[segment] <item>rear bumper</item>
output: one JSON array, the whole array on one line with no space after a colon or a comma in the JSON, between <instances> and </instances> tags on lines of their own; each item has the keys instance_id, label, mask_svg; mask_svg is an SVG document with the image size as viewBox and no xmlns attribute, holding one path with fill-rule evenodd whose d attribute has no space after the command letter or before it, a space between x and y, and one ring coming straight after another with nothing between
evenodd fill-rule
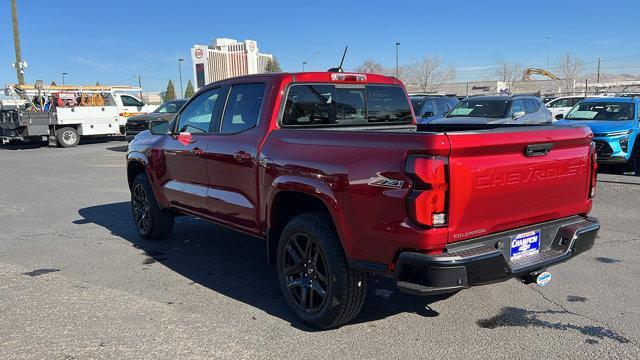
<instances>
[{"instance_id":1,"label":"rear bumper","mask_svg":"<svg viewBox=\"0 0 640 360\"><path fill-rule=\"evenodd\" d=\"M453 292L473 286L493 283L528 274L560 263L590 249L593 245L600 226L596 218L575 217L539 224L450 245L443 254L431 255L412 252L401 252L397 262L395 277L396 284L401 291L416 295L433 295ZM515 260L509 260L511 236L532 230L540 230L541 235L540 253Z\"/></svg>"}]
</instances>

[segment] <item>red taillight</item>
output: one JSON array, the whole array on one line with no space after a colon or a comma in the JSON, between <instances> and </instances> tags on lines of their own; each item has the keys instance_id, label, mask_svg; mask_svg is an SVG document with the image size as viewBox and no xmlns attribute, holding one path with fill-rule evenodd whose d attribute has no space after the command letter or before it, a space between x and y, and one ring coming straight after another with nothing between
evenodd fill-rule
<instances>
[{"instance_id":1,"label":"red taillight","mask_svg":"<svg viewBox=\"0 0 640 360\"><path fill-rule=\"evenodd\" d=\"M598 168L597 159L597 153L596 149L595 142L591 142L590 148L591 168L591 177L589 191L589 198L594 198L597 184L597 172Z\"/></svg>"},{"instance_id":2,"label":"red taillight","mask_svg":"<svg viewBox=\"0 0 640 360\"><path fill-rule=\"evenodd\" d=\"M414 190L408 198L408 211L411 219L421 225L429 227L439 227L446 226L447 219L446 219L448 187L447 178L447 157L412 155L408 158L405 172L409 174L414 181Z\"/></svg>"}]
</instances>

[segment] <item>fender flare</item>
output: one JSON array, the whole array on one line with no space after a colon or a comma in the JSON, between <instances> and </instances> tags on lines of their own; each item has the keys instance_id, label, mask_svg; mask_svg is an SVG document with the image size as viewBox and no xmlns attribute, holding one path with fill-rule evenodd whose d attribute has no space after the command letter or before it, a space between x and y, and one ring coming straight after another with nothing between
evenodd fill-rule
<instances>
[{"instance_id":1,"label":"fender flare","mask_svg":"<svg viewBox=\"0 0 640 360\"><path fill-rule=\"evenodd\" d=\"M261 210L264 215L264 219L266 227L266 233L269 234L269 229L273 227L272 220L272 205L277 195L284 191L296 192L314 197L320 200L328 210L344 250L346 253L345 240L349 237L348 230L343 224L344 217L343 210L339 205L334 192L327 184L318 179L308 177L293 175L283 175L274 179L268 190ZM276 239L268 239L268 242L279 241Z\"/></svg>"},{"instance_id":2,"label":"fender flare","mask_svg":"<svg viewBox=\"0 0 640 360\"><path fill-rule=\"evenodd\" d=\"M168 202L165 197L157 178L150 169L149 159L143 153L135 151L131 151L127 156L127 178L129 182L128 176L129 166L135 162L141 165L144 169L147 176L150 180L151 186L154 192L156 199L162 207L168 207ZM134 179L129 179L132 181Z\"/></svg>"}]
</instances>

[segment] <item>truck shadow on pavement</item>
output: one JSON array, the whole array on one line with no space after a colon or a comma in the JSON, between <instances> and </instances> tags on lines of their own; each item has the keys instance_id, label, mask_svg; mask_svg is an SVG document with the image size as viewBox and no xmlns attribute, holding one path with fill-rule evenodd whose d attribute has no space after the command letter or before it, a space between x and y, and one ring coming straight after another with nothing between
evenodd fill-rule
<instances>
[{"instance_id":1,"label":"truck shadow on pavement","mask_svg":"<svg viewBox=\"0 0 640 360\"><path fill-rule=\"evenodd\" d=\"M141 239L135 230L130 214L130 204L126 202L115 203L83 208L77 212L84 218L73 223L80 224L93 223L108 229L113 235L130 242L135 249L141 250L140 266L156 266L160 264L191 280L193 284L197 284L262 310L271 315L289 321L292 326L304 331L316 331L299 321L291 314L281 294L275 268L268 265L266 259L266 246L263 240L249 236L188 216L178 217L172 235L167 239L159 241L149 241ZM433 302L441 300L449 296L431 297L417 297L400 293L389 279L371 276L368 281L369 287L366 302L360 314L347 325L370 322L405 312L417 314L426 317L434 317L439 315L430 306Z\"/></svg>"}]
</instances>

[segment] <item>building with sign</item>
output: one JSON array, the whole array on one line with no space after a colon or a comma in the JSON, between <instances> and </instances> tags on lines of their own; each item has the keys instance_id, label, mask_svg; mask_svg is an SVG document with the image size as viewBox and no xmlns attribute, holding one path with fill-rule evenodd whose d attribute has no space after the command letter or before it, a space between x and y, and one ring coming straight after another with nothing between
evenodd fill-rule
<instances>
[{"instance_id":1,"label":"building with sign","mask_svg":"<svg viewBox=\"0 0 640 360\"><path fill-rule=\"evenodd\" d=\"M253 40L246 40L239 42L233 39L223 38L216 38L211 45L194 45L191 49L193 68L194 83L198 89L209 83L232 77L251 74L263 73L267 62L274 57L270 54L265 54L259 53L257 42Z\"/></svg>"}]
</instances>

